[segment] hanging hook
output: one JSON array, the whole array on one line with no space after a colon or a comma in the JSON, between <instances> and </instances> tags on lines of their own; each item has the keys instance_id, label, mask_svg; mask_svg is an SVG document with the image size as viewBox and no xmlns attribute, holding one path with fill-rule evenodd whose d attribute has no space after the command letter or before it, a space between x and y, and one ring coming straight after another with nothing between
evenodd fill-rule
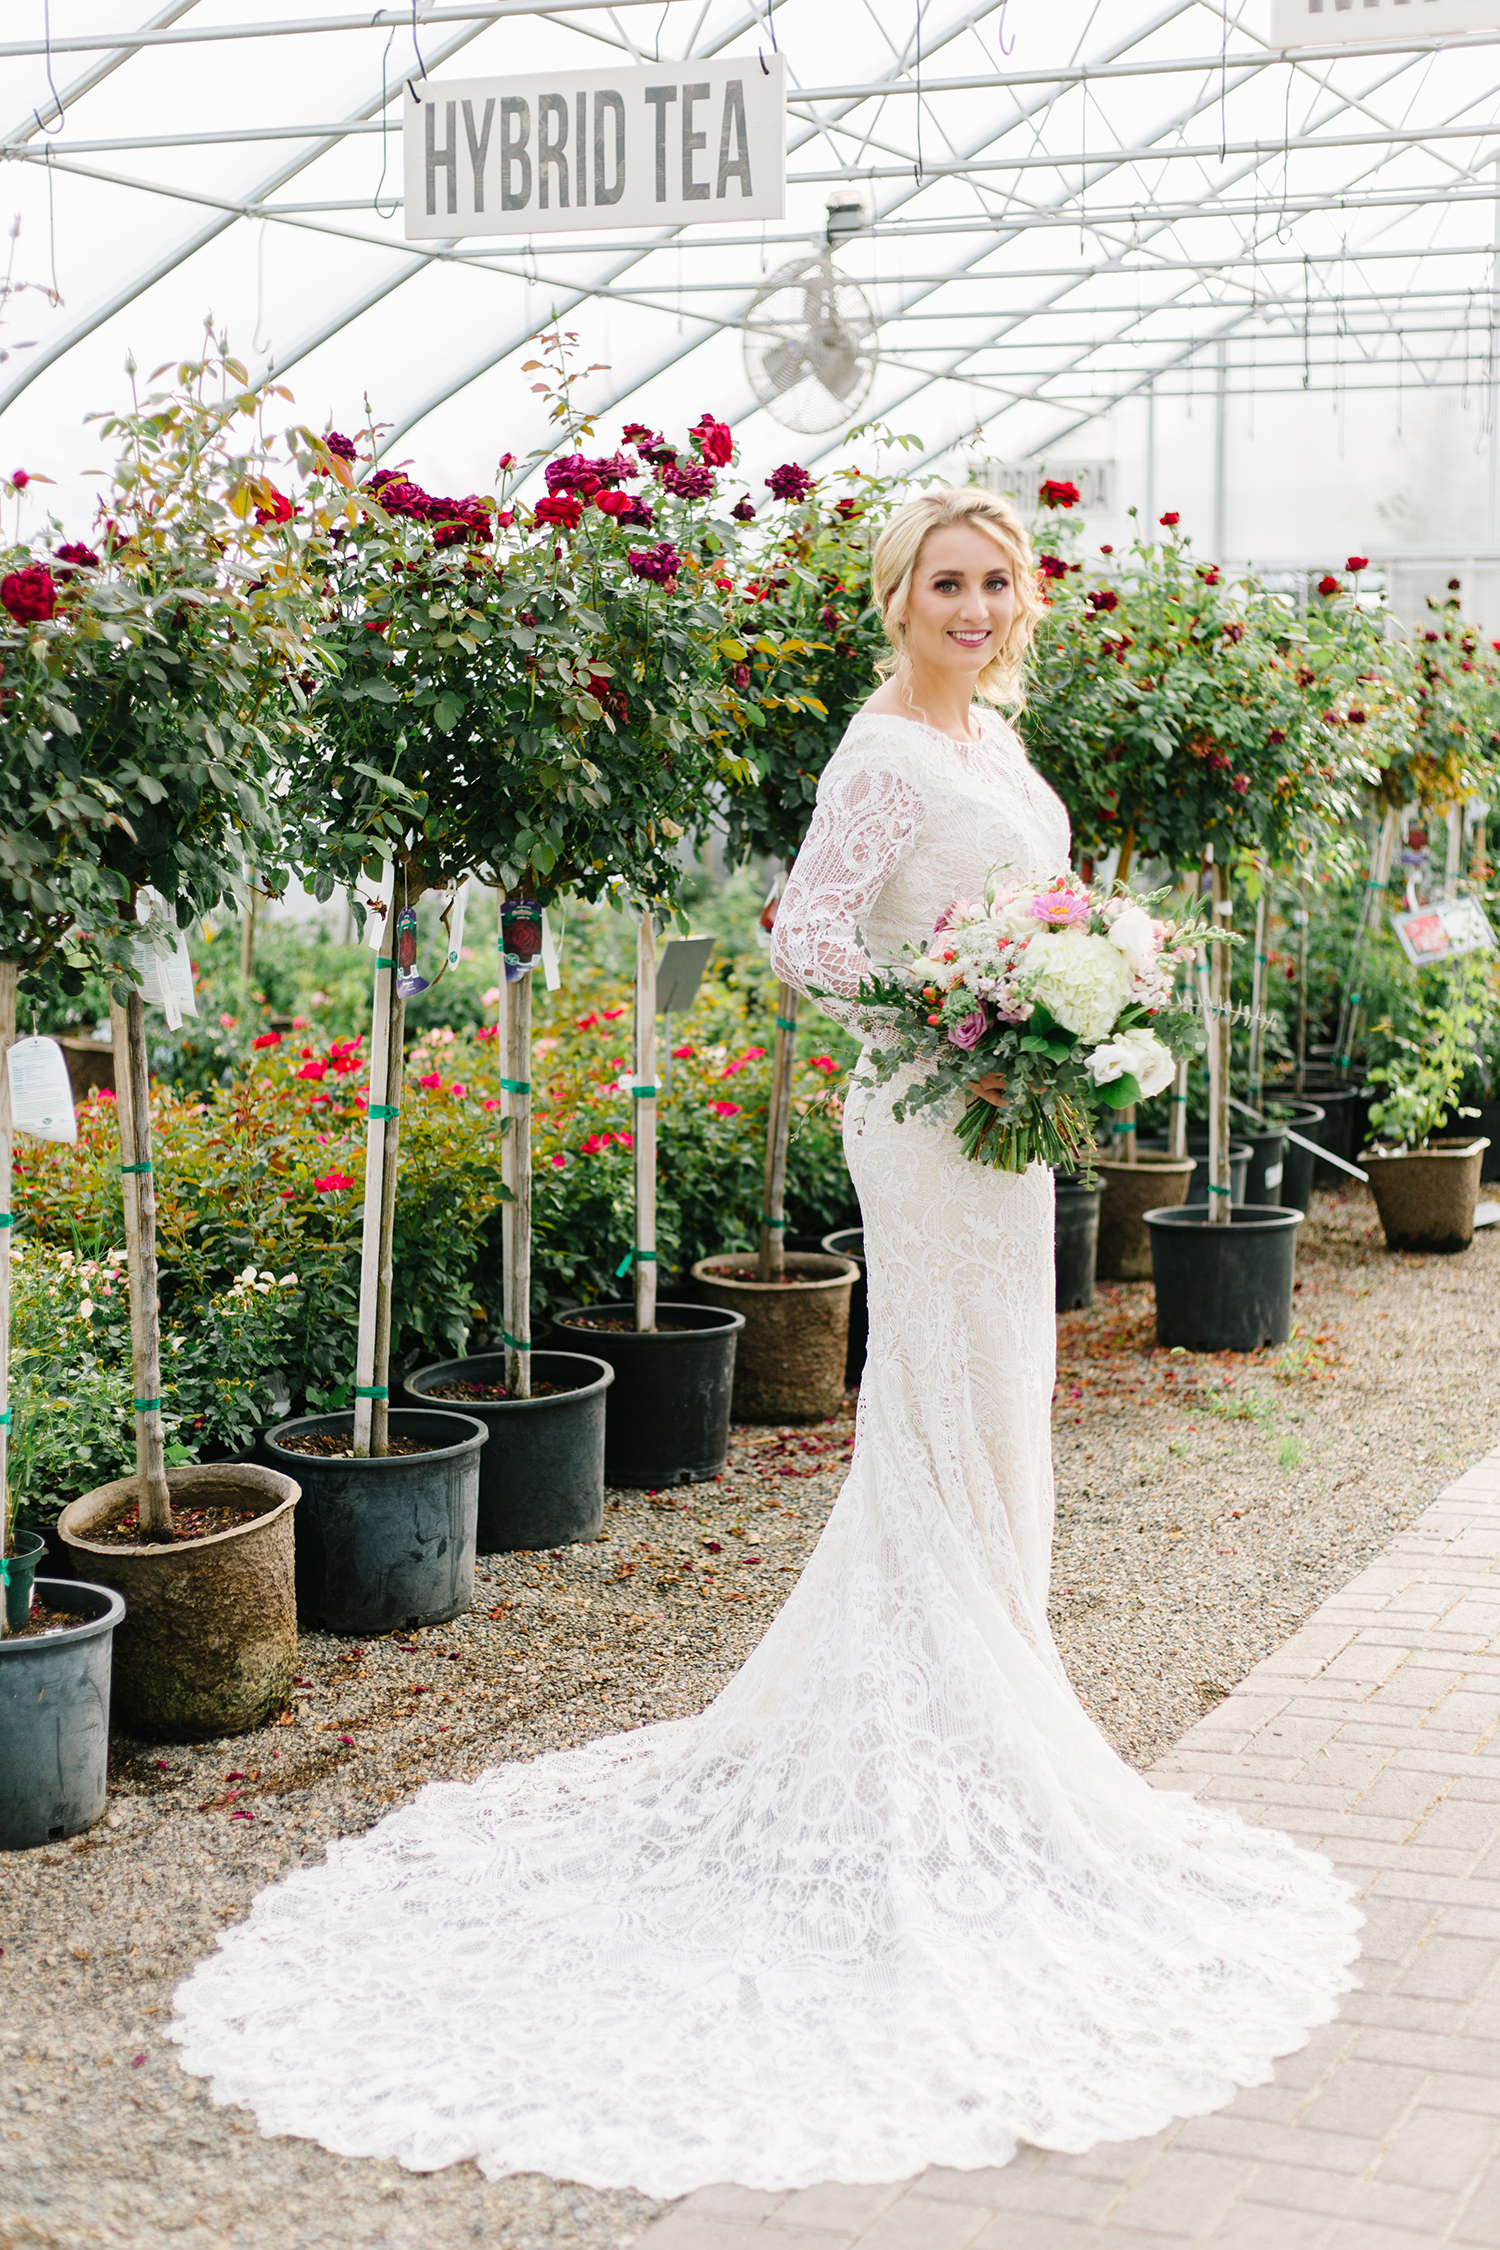
<instances>
[{"instance_id":1,"label":"hanging hook","mask_svg":"<svg viewBox=\"0 0 1500 2250\"><path fill-rule=\"evenodd\" d=\"M770 35L773 53L779 53L779 49L774 21L774 0L767 0L766 19ZM757 53L763 75L769 75L769 68L762 51L758 46Z\"/></svg>"},{"instance_id":2,"label":"hanging hook","mask_svg":"<svg viewBox=\"0 0 1500 2250\"><path fill-rule=\"evenodd\" d=\"M44 11L45 66L48 85L57 114L57 125L50 128L44 124L39 111L35 109L33 113L39 130L53 137L64 129L66 113L53 79L50 39L50 0L43 0Z\"/></svg>"},{"instance_id":3,"label":"hanging hook","mask_svg":"<svg viewBox=\"0 0 1500 2250\"><path fill-rule=\"evenodd\" d=\"M1000 53L1005 58L1014 53L1017 35L1012 34L1008 43L1006 39L1006 22L1009 0L1001 0L1000 15L997 34Z\"/></svg>"}]
</instances>

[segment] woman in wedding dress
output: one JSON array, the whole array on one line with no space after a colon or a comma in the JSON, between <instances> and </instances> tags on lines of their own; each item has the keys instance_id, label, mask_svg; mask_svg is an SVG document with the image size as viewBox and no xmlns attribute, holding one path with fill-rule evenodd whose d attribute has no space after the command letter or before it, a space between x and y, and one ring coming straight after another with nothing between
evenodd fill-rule
<instances>
[{"instance_id":1,"label":"woman in wedding dress","mask_svg":"<svg viewBox=\"0 0 1500 2250\"><path fill-rule=\"evenodd\" d=\"M1054 1309L1051 1175L1038 1164L1019 1177L964 1160L945 1120L893 1122L899 1079L855 1086L845 1105L845 1143L865 1222L871 1337L850 1475L805 1573L752 1658L704 1713L426 1789L407 1807L267 1892L177 1994L183 2065L277 2133L426 2170L473 2158L490 2177L524 2170L670 2197L716 2180L769 2189L1007 2163L1020 2142L1075 2152L1221 2106L1334 2013L1360 1918L1327 1862L1221 1809L1153 1789L1116 1757L1070 1691L1048 1629ZM1013 698L1036 605L1026 534L1004 502L973 489L918 498L887 528L874 563L895 664L832 758L775 924L772 963L790 982L851 998L865 975L1002 863L1021 881L1067 866L1068 821L1001 717L972 697Z\"/></svg>"}]
</instances>

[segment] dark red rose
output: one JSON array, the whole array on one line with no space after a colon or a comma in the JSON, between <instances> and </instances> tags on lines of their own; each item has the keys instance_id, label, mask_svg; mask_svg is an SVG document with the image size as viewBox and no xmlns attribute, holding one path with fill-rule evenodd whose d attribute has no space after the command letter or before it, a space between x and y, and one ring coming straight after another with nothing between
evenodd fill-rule
<instances>
[{"instance_id":1,"label":"dark red rose","mask_svg":"<svg viewBox=\"0 0 1500 2250\"><path fill-rule=\"evenodd\" d=\"M1079 503L1081 496L1079 488L1072 481L1048 479L1042 482L1038 496L1041 505L1050 509L1067 509Z\"/></svg>"},{"instance_id":2,"label":"dark red rose","mask_svg":"<svg viewBox=\"0 0 1500 2250\"><path fill-rule=\"evenodd\" d=\"M420 521L426 521L430 504L430 496L419 486L408 479L392 474L388 479L383 471L379 480L372 480L372 488L377 488L380 504L390 516Z\"/></svg>"},{"instance_id":3,"label":"dark red rose","mask_svg":"<svg viewBox=\"0 0 1500 2250\"><path fill-rule=\"evenodd\" d=\"M1090 592L1086 597L1087 602L1095 615L1112 611L1119 606L1119 595L1112 589L1106 588Z\"/></svg>"},{"instance_id":4,"label":"dark red rose","mask_svg":"<svg viewBox=\"0 0 1500 2250\"><path fill-rule=\"evenodd\" d=\"M486 543L493 538L493 530L487 510L477 496L471 495L462 499L433 498L428 505L428 520L435 524L434 544L440 548L469 543Z\"/></svg>"},{"instance_id":5,"label":"dark red rose","mask_svg":"<svg viewBox=\"0 0 1500 2250\"><path fill-rule=\"evenodd\" d=\"M765 481L775 498L790 502L799 502L806 498L812 488L814 480L807 469L797 464L790 463L779 466Z\"/></svg>"},{"instance_id":6,"label":"dark red rose","mask_svg":"<svg viewBox=\"0 0 1500 2250\"><path fill-rule=\"evenodd\" d=\"M839 622L837 612L831 607L826 606L819 611L819 620L822 625L829 629L835 628Z\"/></svg>"},{"instance_id":7,"label":"dark red rose","mask_svg":"<svg viewBox=\"0 0 1500 2250\"><path fill-rule=\"evenodd\" d=\"M51 573L42 565L33 565L0 579L0 603L18 623L48 621L55 615L57 592Z\"/></svg>"},{"instance_id":8,"label":"dark red rose","mask_svg":"<svg viewBox=\"0 0 1500 2250\"><path fill-rule=\"evenodd\" d=\"M853 499L845 497L836 502L835 511L841 518L848 520L860 511L860 503Z\"/></svg>"},{"instance_id":9,"label":"dark red rose","mask_svg":"<svg viewBox=\"0 0 1500 2250\"><path fill-rule=\"evenodd\" d=\"M257 508L255 518L257 524L289 522L296 512L291 501L284 495L272 488L271 506Z\"/></svg>"},{"instance_id":10,"label":"dark red rose","mask_svg":"<svg viewBox=\"0 0 1500 2250\"><path fill-rule=\"evenodd\" d=\"M1036 566L1039 575L1046 580L1057 580L1065 578L1068 573L1068 565L1060 558L1051 554L1045 553L1038 556Z\"/></svg>"},{"instance_id":11,"label":"dark red rose","mask_svg":"<svg viewBox=\"0 0 1500 2250\"><path fill-rule=\"evenodd\" d=\"M1250 780L1247 774L1240 773L1232 775L1231 787L1235 792L1242 795L1247 794L1250 788Z\"/></svg>"},{"instance_id":12,"label":"dark red rose","mask_svg":"<svg viewBox=\"0 0 1500 2250\"><path fill-rule=\"evenodd\" d=\"M56 552L56 559L60 563L87 568L96 568L100 566L100 556L90 548L80 543L71 543L61 546Z\"/></svg>"},{"instance_id":13,"label":"dark red rose","mask_svg":"<svg viewBox=\"0 0 1500 2250\"><path fill-rule=\"evenodd\" d=\"M658 478L665 490L681 498L703 498L711 496L715 488L715 482L711 468L703 462L669 460L658 464Z\"/></svg>"},{"instance_id":14,"label":"dark red rose","mask_svg":"<svg viewBox=\"0 0 1500 2250\"><path fill-rule=\"evenodd\" d=\"M755 520L756 511L748 495L744 495L735 504L730 512L735 520L748 523Z\"/></svg>"},{"instance_id":15,"label":"dark red rose","mask_svg":"<svg viewBox=\"0 0 1500 2250\"><path fill-rule=\"evenodd\" d=\"M1159 518L1160 525L1167 528L1174 528L1180 521L1180 511L1169 511Z\"/></svg>"},{"instance_id":16,"label":"dark red rose","mask_svg":"<svg viewBox=\"0 0 1500 2250\"><path fill-rule=\"evenodd\" d=\"M328 432L323 441L329 453L347 462L353 462L356 458L356 448L354 442L346 436L337 432Z\"/></svg>"},{"instance_id":17,"label":"dark red rose","mask_svg":"<svg viewBox=\"0 0 1500 2250\"><path fill-rule=\"evenodd\" d=\"M633 422L624 426L623 437L625 442L639 445L641 440L651 441L653 435L648 425Z\"/></svg>"},{"instance_id":18,"label":"dark red rose","mask_svg":"<svg viewBox=\"0 0 1500 2250\"><path fill-rule=\"evenodd\" d=\"M1319 595L1326 597L1331 596L1341 591L1340 582L1330 574L1325 574L1318 583L1316 590ZM1434 634L1428 638L1437 638Z\"/></svg>"},{"instance_id":19,"label":"dark red rose","mask_svg":"<svg viewBox=\"0 0 1500 2250\"><path fill-rule=\"evenodd\" d=\"M1278 729L1270 732L1267 737L1268 746L1275 746L1283 744L1286 739L1284 731Z\"/></svg>"},{"instance_id":20,"label":"dark red rose","mask_svg":"<svg viewBox=\"0 0 1500 2250\"><path fill-rule=\"evenodd\" d=\"M536 504L533 519L536 525L554 525L571 530L578 526L584 511L585 502L571 493L555 493L545 497Z\"/></svg>"},{"instance_id":21,"label":"dark red rose","mask_svg":"<svg viewBox=\"0 0 1500 2250\"><path fill-rule=\"evenodd\" d=\"M621 492L607 492L599 495L595 504L620 525L650 528L654 522L654 511L641 497Z\"/></svg>"},{"instance_id":22,"label":"dark red rose","mask_svg":"<svg viewBox=\"0 0 1500 2250\"><path fill-rule=\"evenodd\" d=\"M31 480L30 474L23 469L19 468L12 473L10 481L16 492L27 488Z\"/></svg>"},{"instance_id":23,"label":"dark red rose","mask_svg":"<svg viewBox=\"0 0 1500 2250\"><path fill-rule=\"evenodd\" d=\"M736 688L743 690L749 687L751 680L751 672L748 663L741 662L735 664L732 669L732 677Z\"/></svg>"},{"instance_id":24,"label":"dark red rose","mask_svg":"<svg viewBox=\"0 0 1500 2250\"><path fill-rule=\"evenodd\" d=\"M1360 573L1369 567L1369 558L1364 556L1352 555L1346 559L1346 569L1351 573Z\"/></svg>"},{"instance_id":25,"label":"dark red rose","mask_svg":"<svg viewBox=\"0 0 1500 2250\"><path fill-rule=\"evenodd\" d=\"M732 458L734 442L729 426L717 421L706 412L688 434L703 462L715 467L727 465Z\"/></svg>"},{"instance_id":26,"label":"dark red rose","mask_svg":"<svg viewBox=\"0 0 1500 2250\"><path fill-rule=\"evenodd\" d=\"M650 550L629 550L627 559L630 570L638 578L665 586L674 583L680 568L681 558L671 542L663 541Z\"/></svg>"}]
</instances>

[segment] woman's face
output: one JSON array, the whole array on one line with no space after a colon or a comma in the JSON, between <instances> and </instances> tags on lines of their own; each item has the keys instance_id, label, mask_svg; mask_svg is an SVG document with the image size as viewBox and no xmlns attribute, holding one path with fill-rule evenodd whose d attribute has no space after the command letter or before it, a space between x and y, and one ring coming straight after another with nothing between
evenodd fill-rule
<instances>
[{"instance_id":1,"label":"woman's face","mask_svg":"<svg viewBox=\"0 0 1500 2250\"><path fill-rule=\"evenodd\" d=\"M1015 617L1016 598L1011 567L1003 549L992 536L970 524L954 524L933 531L924 543L906 600L906 650L914 664L975 678L1005 645Z\"/></svg>"}]
</instances>

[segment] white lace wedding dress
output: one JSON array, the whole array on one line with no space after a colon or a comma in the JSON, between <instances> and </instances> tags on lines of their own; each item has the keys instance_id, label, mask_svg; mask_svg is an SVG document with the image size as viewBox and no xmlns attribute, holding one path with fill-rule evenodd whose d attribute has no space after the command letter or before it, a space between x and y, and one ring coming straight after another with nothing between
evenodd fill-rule
<instances>
[{"instance_id":1,"label":"white lace wedding dress","mask_svg":"<svg viewBox=\"0 0 1500 2250\"><path fill-rule=\"evenodd\" d=\"M1052 1496L1048 1422L1054 1351L1051 1176L967 1164L942 1124L892 1123L890 1087L848 1099L845 1141L864 1216L872 1326L852 1470L813 1559L754 1656L705 1713L440 1786L266 1893L177 1995L183 2065L278 2132L428 2170L471 2157L492 2177L521 2169L668 2196L723 2179L769 2189L1005 2163L1021 2141L1074 2152L1220 2106L1333 2013L1356 1945L1357 1912L1326 1862L1224 1811L1152 1789L1116 1757L1073 1697L1050 1638L1046 1612ZM772 961L790 981L853 993L871 952L893 951L1003 859L1025 878L1066 865L1065 814L993 714L972 749L910 721L862 715L834 759L777 920Z\"/></svg>"}]
</instances>

